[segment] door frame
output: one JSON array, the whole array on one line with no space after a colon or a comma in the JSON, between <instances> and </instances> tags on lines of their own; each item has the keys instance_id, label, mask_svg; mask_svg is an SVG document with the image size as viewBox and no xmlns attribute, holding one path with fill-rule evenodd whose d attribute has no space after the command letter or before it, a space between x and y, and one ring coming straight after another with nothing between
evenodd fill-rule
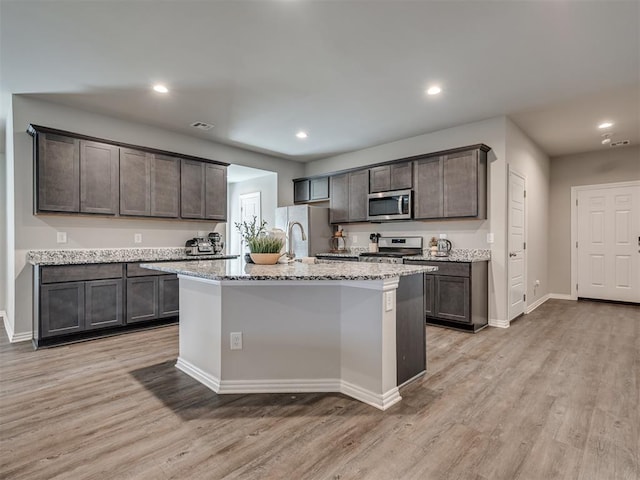
<instances>
[{"instance_id":1,"label":"door frame","mask_svg":"<svg viewBox=\"0 0 640 480\"><path fill-rule=\"evenodd\" d=\"M571 293L569 297L570 300L578 300L578 295L577 285L578 279L578 260L577 256L578 226L578 211L577 204L578 192L595 189L616 188L640 186L640 180L633 180L635 181L615 182L602 184L571 186L571 241L570 245L571 251Z\"/></svg>"},{"instance_id":2,"label":"door frame","mask_svg":"<svg viewBox=\"0 0 640 480\"><path fill-rule=\"evenodd\" d=\"M507 216L506 249L507 292L507 322L509 323L519 317L527 313L528 309L529 299L523 300L523 310L522 314L512 318L510 310L511 268L509 259L510 245L510 211L511 191L510 178L512 173L522 178L524 185L524 224L523 228L524 232L523 236L525 245L528 243L528 205L526 192L527 190L527 177L517 170L509 164L507 166ZM523 250L523 275L524 293L526 298L528 282L527 275L527 267L528 251L526 247Z\"/></svg>"},{"instance_id":3,"label":"door frame","mask_svg":"<svg viewBox=\"0 0 640 480\"><path fill-rule=\"evenodd\" d=\"M257 198L258 208L259 212L257 218L258 222L262 222L262 192L260 191L248 192L250 193L240 194L238 197L238 220L242 222L242 211L243 201L247 199L253 198ZM239 254L242 255L243 251L242 242L242 238L238 233L237 238L237 245L239 249Z\"/></svg>"}]
</instances>

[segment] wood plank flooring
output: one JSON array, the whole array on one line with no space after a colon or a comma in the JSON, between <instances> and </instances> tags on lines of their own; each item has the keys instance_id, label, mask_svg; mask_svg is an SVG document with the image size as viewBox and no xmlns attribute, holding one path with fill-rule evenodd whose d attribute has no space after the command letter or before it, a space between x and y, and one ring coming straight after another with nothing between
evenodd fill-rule
<instances>
[{"instance_id":1,"label":"wood plank flooring","mask_svg":"<svg viewBox=\"0 0 640 480\"><path fill-rule=\"evenodd\" d=\"M34 352L29 343L9 344L4 335L0 341L0 478L7 479L376 479L473 479L477 480L548 479L640 479L640 307L622 305L551 300L505 329L488 328L475 335L427 326L428 374L400 391L404 400L384 413L340 394L217 395L173 367L177 354L177 326L173 326Z\"/></svg>"}]
</instances>

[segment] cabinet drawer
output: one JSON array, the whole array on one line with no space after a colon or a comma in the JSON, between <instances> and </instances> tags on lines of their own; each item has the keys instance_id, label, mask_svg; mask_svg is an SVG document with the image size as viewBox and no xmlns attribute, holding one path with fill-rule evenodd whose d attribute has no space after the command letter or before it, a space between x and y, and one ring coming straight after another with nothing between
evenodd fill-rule
<instances>
[{"instance_id":1,"label":"cabinet drawer","mask_svg":"<svg viewBox=\"0 0 640 480\"><path fill-rule=\"evenodd\" d=\"M154 276L162 275L166 275L166 272L162 272L160 271L147 269L140 267L140 263L126 263L126 276L129 277ZM148 262L140 262L143 263L153 263L153 260Z\"/></svg>"},{"instance_id":2,"label":"cabinet drawer","mask_svg":"<svg viewBox=\"0 0 640 480\"><path fill-rule=\"evenodd\" d=\"M41 283L45 284L63 282L122 278L123 274L123 266L118 262L113 264L99 264L75 265L45 266L41 268Z\"/></svg>"},{"instance_id":3,"label":"cabinet drawer","mask_svg":"<svg viewBox=\"0 0 640 480\"><path fill-rule=\"evenodd\" d=\"M470 263L463 263L440 261L406 261L407 264L431 266L439 267L438 268L437 272L427 273L427 275L441 275L465 277L470 277Z\"/></svg>"}]
</instances>

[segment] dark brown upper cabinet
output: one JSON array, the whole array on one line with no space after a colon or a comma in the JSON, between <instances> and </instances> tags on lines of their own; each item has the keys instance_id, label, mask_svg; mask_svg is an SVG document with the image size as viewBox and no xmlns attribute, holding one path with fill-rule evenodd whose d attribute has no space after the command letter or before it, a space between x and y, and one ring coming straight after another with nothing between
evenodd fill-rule
<instances>
[{"instance_id":1,"label":"dark brown upper cabinet","mask_svg":"<svg viewBox=\"0 0 640 480\"><path fill-rule=\"evenodd\" d=\"M80 141L74 138L50 133L37 136L36 179L37 190L36 199L36 211L67 212L79 212L80 206Z\"/></svg>"},{"instance_id":2,"label":"dark brown upper cabinet","mask_svg":"<svg viewBox=\"0 0 640 480\"><path fill-rule=\"evenodd\" d=\"M35 167L34 213L56 212L166 218L182 218L221 221L226 221L227 199L226 168L229 164L143 147L138 147L30 124L28 133L34 137ZM185 204L181 207L181 198Z\"/></svg>"},{"instance_id":3,"label":"dark brown upper cabinet","mask_svg":"<svg viewBox=\"0 0 640 480\"><path fill-rule=\"evenodd\" d=\"M475 218L482 219L486 218L486 150L478 148L470 150L454 152L450 154L416 160L414 164L414 219L459 218Z\"/></svg>"},{"instance_id":4,"label":"dark brown upper cabinet","mask_svg":"<svg viewBox=\"0 0 640 480\"><path fill-rule=\"evenodd\" d=\"M369 189L369 171L366 169L346 173L330 177L330 187L331 191L330 202L330 223L340 223L359 222L367 220L367 196Z\"/></svg>"},{"instance_id":5,"label":"dark brown upper cabinet","mask_svg":"<svg viewBox=\"0 0 640 480\"><path fill-rule=\"evenodd\" d=\"M411 189L413 181L412 174L412 162L404 162L402 163L392 164L375 167L369 169L369 177L370 193L398 190Z\"/></svg>"},{"instance_id":6,"label":"dark brown upper cabinet","mask_svg":"<svg viewBox=\"0 0 640 480\"><path fill-rule=\"evenodd\" d=\"M148 216L155 217L177 218L179 214L180 168L180 159L178 158L131 149L121 149L121 169L123 173L120 179L121 196L120 215Z\"/></svg>"},{"instance_id":7,"label":"dark brown upper cabinet","mask_svg":"<svg viewBox=\"0 0 640 480\"><path fill-rule=\"evenodd\" d=\"M158 217L177 218L179 214L180 180L180 159L164 155L154 154L152 158L151 167L150 198L150 202L151 216Z\"/></svg>"},{"instance_id":8,"label":"dark brown upper cabinet","mask_svg":"<svg viewBox=\"0 0 640 480\"><path fill-rule=\"evenodd\" d=\"M152 155L147 152L136 150L123 148L120 152L120 215L133 216L150 216L151 212L151 167Z\"/></svg>"},{"instance_id":9,"label":"dark brown upper cabinet","mask_svg":"<svg viewBox=\"0 0 640 480\"><path fill-rule=\"evenodd\" d=\"M103 143L81 140L80 145L80 212L118 215L119 199L119 147Z\"/></svg>"},{"instance_id":10,"label":"dark brown upper cabinet","mask_svg":"<svg viewBox=\"0 0 640 480\"><path fill-rule=\"evenodd\" d=\"M331 191L330 204L330 223L345 223L349 222L349 173L335 175L330 177L330 187Z\"/></svg>"},{"instance_id":11,"label":"dark brown upper cabinet","mask_svg":"<svg viewBox=\"0 0 640 480\"><path fill-rule=\"evenodd\" d=\"M188 160L182 160L181 167L181 217L186 218L216 220L226 221L226 167L208 163Z\"/></svg>"},{"instance_id":12,"label":"dark brown upper cabinet","mask_svg":"<svg viewBox=\"0 0 640 480\"><path fill-rule=\"evenodd\" d=\"M329 185L329 176L322 176L324 177L297 179L294 180L294 203L305 203L310 202L325 201L329 199L329 194L330 190Z\"/></svg>"}]
</instances>

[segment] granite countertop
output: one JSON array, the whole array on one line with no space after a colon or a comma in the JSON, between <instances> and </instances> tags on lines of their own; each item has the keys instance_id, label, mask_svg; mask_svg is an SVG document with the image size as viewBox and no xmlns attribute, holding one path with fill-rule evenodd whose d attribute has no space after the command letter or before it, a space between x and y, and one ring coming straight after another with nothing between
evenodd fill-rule
<instances>
[{"instance_id":1,"label":"granite countertop","mask_svg":"<svg viewBox=\"0 0 640 480\"><path fill-rule=\"evenodd\" d=\"M402 258L408 260L429 261L452 262L466 262L464 263L474 262L491 261L491 254L489 249L453 249L447 257L434 257L429 255L427 250L424 251L424 255L418 256L407 256ZM351 251L343 253L320 253L316 254L316 257L321 258L358 258L362 252L358 251Z\"/></svg>"},{"instance_id":2,"label":"granite countertop","mask_svg":"<svg viewBox=\"0 0 640 480\"><path fill-rule=\"evenodd\" d=\"M491 259L491 253L489 249L453 249L447 257L437 257L428 255L404 257L404 259L422 261L456 262L465 262L463 263L490 261Z\"/></svg>"},{"instance_id":3,"label":"granite countertop","mask_svg":"<svg viewBox=\"0 0 640 480\"><path fill-rule=\"evenodd\" d=\"M56 265L129 262L150 261L193 260L215 260L237 258L237 255L207 255L199 256L187 255L184 247L159 247L157 248L114 248L92 249L67 249L33 250L27 251L27 261L33 265Z\"/></svg>"},{"instance_id":4,"label":"granite countertop","mask_svg":"<svg viewBox=\"0 0 640 480\"><path fill-rule=\"evenodd\" d=\"M358 258L360 254L358 253L351 252L335 253L328 252L326 253L319 253L315 255L316 257L321 258L325 257L336 258Z\"/></svg>"},{"instance_id":5,"label":"granite countertop","mask_svg":"<svg viewBox=\"0 0 640 480\"><path fill-rule=\"evenodd\" d=\"M308 263L294 262L287 264L264 265L246 264L241 258L224 262L202 260L197 262L172 262L156 264L144 263L142 267L165 272L216 280L372 280L383 279L434 271L438 268L416 265L386 264L351 262Z\"/></svg>"}]
</instances>

